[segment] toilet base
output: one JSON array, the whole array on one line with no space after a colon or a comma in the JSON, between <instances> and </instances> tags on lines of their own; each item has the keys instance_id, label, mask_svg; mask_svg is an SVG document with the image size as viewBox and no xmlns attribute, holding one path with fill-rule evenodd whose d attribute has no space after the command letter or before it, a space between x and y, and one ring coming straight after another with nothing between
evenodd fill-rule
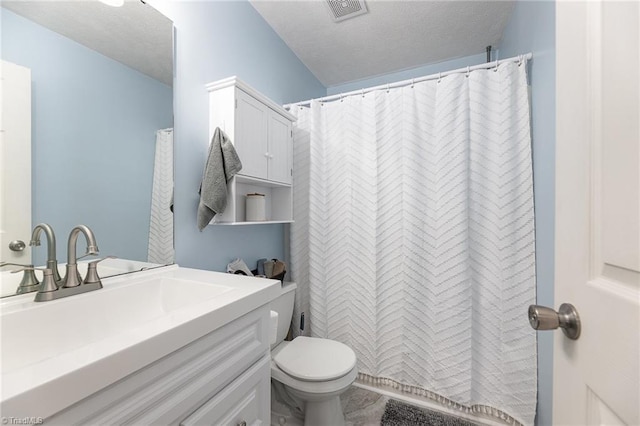
<instances>
[{"instance_id":1,"label":"toilet base","mask_svg":"<svg viewBox=\"0 0 640 426\"><path fill-rule=\"evenodd\" d=\"M305 415L304 426L345 426L345 421L339 396L334 396L328 399L316 401L306 401L305 406Z\"/></svg>"},{"instance_id":2,"label":"toilet base","mask_svg":"<svg viewBox=\"0 0 640 426\"><path fill-rule=\"evenodd\" d=\"M289 387L285 386L286 390L304 402L304 426L345 426L345 421L340 399L340 396L347 388L332 392L325 393L313 394Z\"/></svg>"}]
</instances>

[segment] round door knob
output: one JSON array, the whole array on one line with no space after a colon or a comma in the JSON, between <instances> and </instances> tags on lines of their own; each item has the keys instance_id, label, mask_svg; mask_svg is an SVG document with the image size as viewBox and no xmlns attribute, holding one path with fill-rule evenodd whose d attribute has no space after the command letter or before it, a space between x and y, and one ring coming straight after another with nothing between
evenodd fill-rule
<instances>
[{"instance_id":1,"label":"round door knob","mask_svg":"<svg viewBox=\"0 0 640 426\"><path fill-rule=\"evenodd\" d=\"M553 330L560 328L567 337L575 341L580 335L581 328L579 316L574 306L568 303L564 303L560 305L558 312L550 308L537 305L530 305L528 311L528 316L531 327L536 330Z\"/></svg>"},{"instance_id":2,"label":"round door knob","mask_svg":"<svg viewBox=\"0 0 640 426\"><path fill-rule=\"evenodd\" d=\"M24 250L26 248L26 244L21 240L14 240L9 243L9 249L13 251L19 252Z\"/></svg>"}]
</instances>

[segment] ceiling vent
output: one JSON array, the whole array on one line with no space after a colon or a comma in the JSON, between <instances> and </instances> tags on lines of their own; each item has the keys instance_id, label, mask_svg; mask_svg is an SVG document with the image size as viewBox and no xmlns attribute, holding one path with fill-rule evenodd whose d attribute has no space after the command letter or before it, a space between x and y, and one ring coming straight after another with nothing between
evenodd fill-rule
<instances>
[{"instance_id":1,"label":"ceiling vent","mask_svg":"<svg viewBox=\"0 0 640 426\"><path fill-rule=\"evenodd\" d=\"M367 13L367 8L364 0L326 0L333 18L335 22L340 22L363 14Z\"/></svg>"}]
</instances>

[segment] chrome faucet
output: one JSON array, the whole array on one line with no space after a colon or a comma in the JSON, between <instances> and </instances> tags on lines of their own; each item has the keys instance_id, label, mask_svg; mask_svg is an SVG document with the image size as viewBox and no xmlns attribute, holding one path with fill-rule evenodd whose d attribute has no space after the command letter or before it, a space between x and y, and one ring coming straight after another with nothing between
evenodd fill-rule
<instances>
[{"instance_id":1,"label":"chrome faucet","mask_svg":"<svg viewBox=\"0 0 640 426\"><path fill-rule=\"evenodd\" d=\"M79 234L83 233L87 242L86 255L94 255L98 253L98 249L95 237L90 228L84 225L78 225L72 229L69 236L68 245L68 258L66 266L66 274L59 286L50 284L53 282L49 268L45 268L45 280L36 295L34 301L38 302L49 301L66 297L95 290L102 288L102 284L97 273L96 264L103 259L96 261L90 263L87 278L83 281L77 269L77 262L78 258L76 254L77 239Z\"/></svg>"},{"instance_id":2,"label":"chrome faucet","mask_svg":"<svg viewBox=\"0 0 640 426\"><path fill-rule=\"evenodd\" d=\"M60 283L61 279L58 269L56 254L56 241L54 232L51 226L45 223L40 223L34 227L29 245L32 246L40 246L40 236L41 232L44 232L47 238L47 259L46 268L50 269L53 275L53 278L56 283Z\"/></svg>"},{"instance_id":3,"label":"chrome faucet","mask_svg":"<svg viewBox=\"0 0 640 426\"><path fill-rule=\"evenodd\" d=\"M84 234L87 244L86 255L95 255L99 252L94 234L90 228L85 225L78 225L71 230L68 241L68 249L66 270L66 274L61 286L65 288L80 286L79 285L83 282L77 269L77 261L76 248L78 235L82 232Z\"/></svg>"}]
</instances>

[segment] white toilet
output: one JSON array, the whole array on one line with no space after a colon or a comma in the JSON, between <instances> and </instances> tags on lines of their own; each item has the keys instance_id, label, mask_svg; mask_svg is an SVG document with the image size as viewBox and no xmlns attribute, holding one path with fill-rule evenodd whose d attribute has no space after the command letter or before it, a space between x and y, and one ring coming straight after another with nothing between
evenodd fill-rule
<instances>
[{"instance_id":1,"label":"white toilet","mask_svg":"<svg viewBox=\"0 0 640 426\"><path fill-rule=\"evenodd\" d=\"M291 341L284 340L288 332L293 312L296 283L284 283L280 297L271 302L271 310L278 313L277 335L271 347L271 377L284 385L286 390L304 402L305 426L341 426L345 423L339 396L349 388L357 376L356 359L354 351L346 345L332 340L300 336Z\"/></svg>"}]
</instances>

